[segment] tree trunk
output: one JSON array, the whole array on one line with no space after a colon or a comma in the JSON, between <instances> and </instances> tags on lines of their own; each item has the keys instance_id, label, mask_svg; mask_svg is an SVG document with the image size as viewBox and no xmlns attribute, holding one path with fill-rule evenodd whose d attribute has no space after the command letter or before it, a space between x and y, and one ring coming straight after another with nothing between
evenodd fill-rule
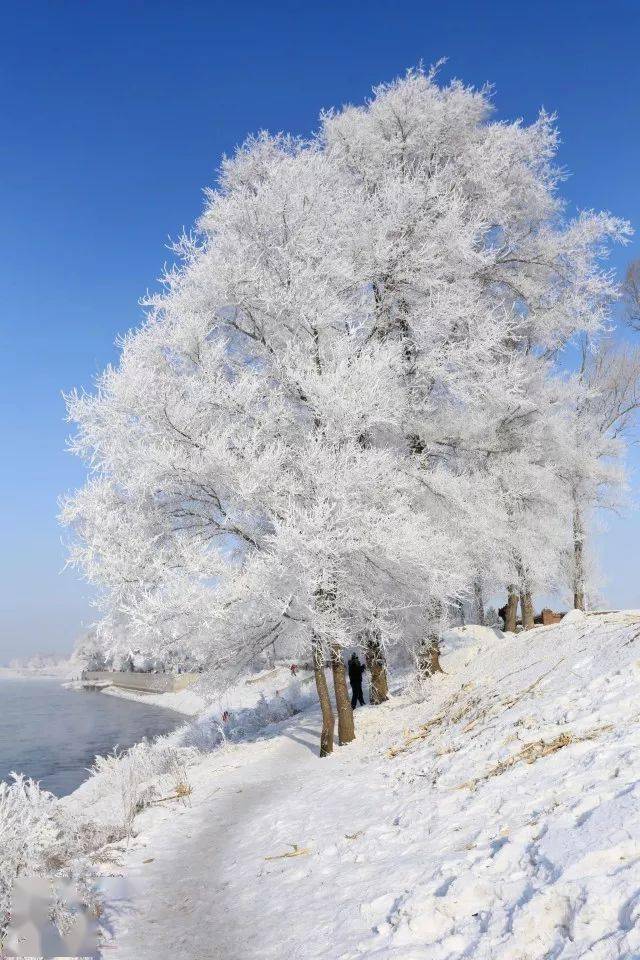
<instances>
[{"instance_id":1,"label":"tree trunk","mask_svg":"<svg viewBox=\"0 0 640 960\"><path fill-rule=\"evenodd\" d=\"M340 746L355 740L354 718L346 682L346 671L340 647L336 644L331 644L331 659L336 706L338 715L338 739Z\"/></svg>"},{"instance_id":2,"label":"tree trunk","mask_svg":"<svg viewBox=\"0 0 640 960\"><path fill-rule=\"evenodd\" d=\"M505 632L511 632L515 633L517 624L518 593L514 585L509 585L507 589L508 593L507 603L505 607L504 622L504 628Z\"/></svg>"},{"instance_id":3,"label":"tree trunk","mask_svg":"<svg viewBox=\"0 0 640 960\"><path fill-rule=\"evenodd\" d=\"M439 601L433 601L430 606L427 636L421 642L417 651L417 662L419 674L422 678L428 678L437 673L444 673L441 667L439 659L440 655L439 636L441 628L443 610L442 605Z\"/></svg>"},{"instance_id":4,"label":"tree trunk","mask_svg":"<svg viewBox=\"0 0 640 960\"><path fill-rule=\"evenodd\" d=\"M312 655L315 681L322 714L322 726L320 742L320 757L325 757L333 752L335 720L326 677L321 645L318 641L314 641Z\"/></svg>"},{"instance_id":5,"label":"tree trunk","mask_svg":"<svg viewBox=\"0 0 640 960\"><path fill-rule=\"evenodd\" d=\"M386 659L378 637L372 631L367 642L366 659L366 664L370 674L370 703L377 705L388 700L388 683L386 663Z\"/></svg>"},{"instance_id":6,"label":"tree trunk","mask_svg":"<svg viewBox=\"0 0 640 960\"><path fill-rule=\"evenodd\" d=\"M580 511L574 500L573 527L573 542L574 562L573 579L574 601L574 608L584 611L586 609L585 604L585 582L584 559L584 528Z\"/></svg>"},{"instance_id":7,"label":"tree trunk","mask_svg":"<svg viewBox=\"0 0 640 960\"><path fill-rule=\"evenodd\" d=\"M439 639L436 634L431 634L420 643L417 656L418 668L420 676L425 679L430 677L437 673L444 673L441 667L439 658L440 654Z\"/></svg>"},{"instance_id":8,"label":"tree trunk","mask_svg":"<svg viewBox=\"0 0 640 960\"><path fill-rule=\"evenodd\" d=\"M530 591L525 587L524 591L521 591L520 598L522 624L523 630L527 631L534 627L534 609Z\"/></svg>"},{"instance_id":9,"label":"tree trunk","mask_svg":"<svg viewBox=\"0 0 640 960\"><path fill-rule=\"evenodd\" d=\"M485 625L485 620L484 601L481 581L476 580L474 584L475 607L476 615L476 622L480 625Z\"/></svg>"}]
</instances>

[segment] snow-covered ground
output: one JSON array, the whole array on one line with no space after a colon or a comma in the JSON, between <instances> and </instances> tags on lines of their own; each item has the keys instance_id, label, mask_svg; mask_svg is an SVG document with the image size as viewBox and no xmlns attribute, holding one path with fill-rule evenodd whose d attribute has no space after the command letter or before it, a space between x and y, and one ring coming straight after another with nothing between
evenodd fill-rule
<instances>
[{"instance_id":1,"label":"snow-covered ground","mask_svg":"<svg viewBox=\"0 0 640 960\"><path fill-rule=\"evenodd\" d=\"M115 849L123 878L110 881L107 917L113 933L104 955L122 960L203 960L207 958L301 960L451 960L466 957L506 960L638 958L640 949L640 611L588 616L571 613L562 624L514 636L472 626L448 635L443 675L430 681L421 698L406 690L382 706L356 710L357 741L324 760L316 758L319 718L312 709L239 743L229 744L199 759L189 770L191 797L145 809L135 820L136 838Z\"/></svg>"}]
</instances>

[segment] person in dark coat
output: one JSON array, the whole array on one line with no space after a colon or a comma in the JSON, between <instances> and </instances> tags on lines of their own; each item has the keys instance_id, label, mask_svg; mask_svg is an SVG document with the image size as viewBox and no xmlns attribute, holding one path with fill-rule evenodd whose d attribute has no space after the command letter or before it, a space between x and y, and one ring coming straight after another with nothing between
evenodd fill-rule
<instances>
[{"instance_id":1,"label":"person in dark coat","mask_svg":"<svg viewBox=\"0 0 640 960\"><path fill-rule=\"evenodd\" d=\"M352 691L352 696L351 703L352 709L355 709L357 703L364 705L364 701L362 685L362 673L366 670L366 666L361 663L356 653L353 653L348 662L348 669L349 679Z\"/></svg>"}]
</instances>

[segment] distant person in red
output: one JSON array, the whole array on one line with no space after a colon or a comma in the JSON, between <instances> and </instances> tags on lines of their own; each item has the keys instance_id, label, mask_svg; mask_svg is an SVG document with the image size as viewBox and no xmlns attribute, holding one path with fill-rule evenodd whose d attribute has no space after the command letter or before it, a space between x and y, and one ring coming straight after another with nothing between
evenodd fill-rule
<instances>
[{"instance_id":1,"label":"distant person in red","mask_svg":"<svg viewBox=\"0 0 640 960\"><path fill-rule=\"evenodd\" d=\"M298 672L298 668L297 664L293 663L295 664L291 664L290 669L292 676L296 676Z\"/></svg>"},{"instance_id":2,"label":"distant person in red","mask_svg":"<svg viewBox=\"0 0 640 960\"><path fill-rule=\"evenodd\" d=\"M366 669L365 665L361 663L356 653L353 653L348 662L348 669L349 679L352 691L351 705L354 710L357 704L364 705L364 701L362 685L362 674Z\"/></svg>"}]
</instances>

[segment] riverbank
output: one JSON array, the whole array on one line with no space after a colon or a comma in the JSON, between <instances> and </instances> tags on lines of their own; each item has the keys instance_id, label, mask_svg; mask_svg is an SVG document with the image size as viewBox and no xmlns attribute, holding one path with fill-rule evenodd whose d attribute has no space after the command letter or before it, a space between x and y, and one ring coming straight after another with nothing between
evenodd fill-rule
<instances>
[{"instance_id":1,"label":"riverbank","mask_svg":"<svg viewBox=\"0 0 640 960\"><path fill-rule=\"evenodd\" d=\"M110 696L142 703L153 704L164 709L168 709L182 714L186 717L195 717L205 708L206 704L204 696L189 688L177 691L170 691L162 693L143 692L135 691L113 686L105 686L99 692Z\"/></svg>"},{"instance_id":2,"label":"riverbank","mask_svg":"<svg viewBox=\"0 0 640 960\"><path fill-rule=\"evenodd\" d=\"M448 960L463 956L500 960L553 956L557 960L608 960L640 956L637 866L640 861L640 614L629 611L586 616L573 611L559 624L516 635L474 626L448 631L443 641L443 671L420 687L391 678L392 698L380 707L359 707L355 714L357 739L321 761L318 756L319 720L311 676L293 678L277 671L242 679L200 715L152 742L142 740L123 754L102 757L80 789L54 804L39 794L16 798L26 812L13 819L18 854L31 842L31 831L53 838L42 863L56 862L80 877L86 890L96 883L102 888L105 952L116 960L215 960L348 960ZM38 818L46 816L56 829L43 833Z\"/></svg>"},{"instance_id":3,"label":"riverbank","mask_svg":"<svg viewBox=\"0 0 640 960\"><path fill-rule=\"evenodd\" d=\"M192 685L181 690L158 693L133 690L115 686L100 687L99 692L111 696L143 703L151 703L163 708L172 710L188 717L196 717L204 711L222 716L225 711L246 709L254 707L262 697L267 698L277 697L278 693L289 688L294 678L288 665L280 664L242 678L236 683L227 688L216 688L211 677L205 674ZM301 670L298 680L299 684L306 685L312 680L310 671ZM80 680L69 685L76 689L82 689L82 684Z\"/></svg>"},{"instance_id":4,"label":"riverbank","mask_svg":"<svg viewBox=\"0 0 640 960\"><path fill-rule=\"evenodd\" d=\"M117 745L123 751L145 737L156 737L170 732L184 722L184 717L176 713L158 709L156 705L133 703L121 704L90 692L69 690L59 678L15 676L0 678L0 781L11 782L13 772L33 779L57 796L67 795L89 777L89 769L97 756L110 753Z\"/></svg>"}]
</instances>

